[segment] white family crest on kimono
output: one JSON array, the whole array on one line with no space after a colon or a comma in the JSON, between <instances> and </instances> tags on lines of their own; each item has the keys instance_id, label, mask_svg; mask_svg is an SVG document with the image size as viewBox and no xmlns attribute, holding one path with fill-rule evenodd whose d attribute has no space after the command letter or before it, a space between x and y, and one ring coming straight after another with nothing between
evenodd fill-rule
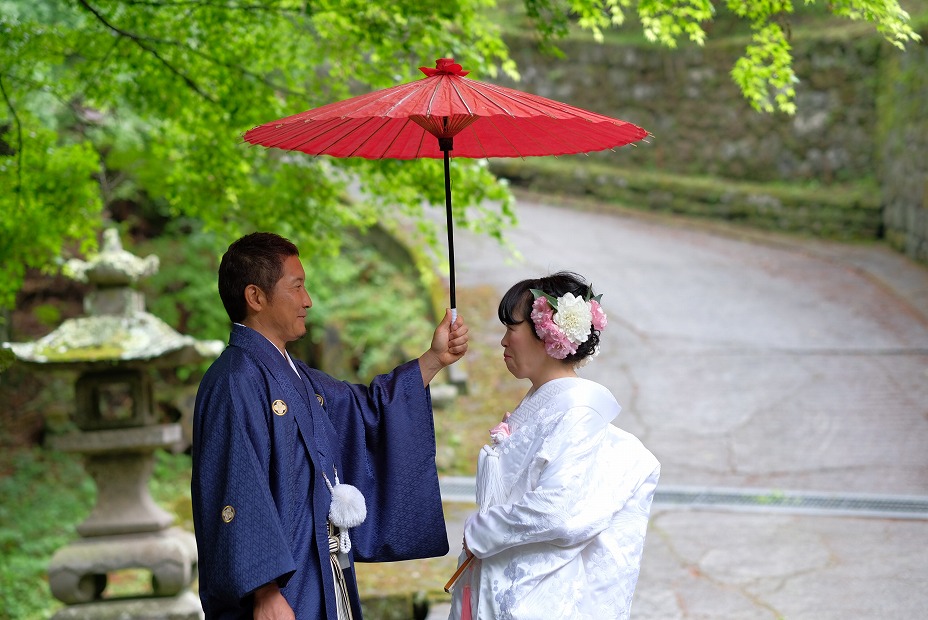
<instances>
[{"instance_id":1,"label":"white family crest on kimono","mask_svg":"<svg viewBox=\"0 0 928 620\"><path fill-rule=\"evenodd\" d=\"M480 511L467 519L464 535L469 548L476 556L454 587L451 619L584 619L599 620L628 618L638 575L650 508L660 471L659 463L636 437L610 424L621 409L607 388L586 379L571 377L550 381L528 395L506 421L506 429L496 428L494 444L481 452L478 468L478 485L483 501ZM485 471L487 467L498 467L498 473Z\"/></svg>"}]
</instances>

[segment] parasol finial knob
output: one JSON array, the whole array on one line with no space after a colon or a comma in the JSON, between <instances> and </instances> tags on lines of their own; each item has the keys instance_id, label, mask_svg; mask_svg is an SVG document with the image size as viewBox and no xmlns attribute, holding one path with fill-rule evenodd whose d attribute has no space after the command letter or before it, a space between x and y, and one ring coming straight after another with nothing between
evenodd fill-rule
<instances>
[{"instance_id":1,"label":"parasol finial knob","mask_svg":"<svg viewBox=\"0 0 928 620\"><path fill-rule=\"evenodd\" d=\"M431 77L435 75L454 75L462 77L467 75L470 71L464 71L461 65L456 63L453 58L437 58L435 68L425 67L420 67L420 69L426 76Z\"/></svg>"}]
</instances>

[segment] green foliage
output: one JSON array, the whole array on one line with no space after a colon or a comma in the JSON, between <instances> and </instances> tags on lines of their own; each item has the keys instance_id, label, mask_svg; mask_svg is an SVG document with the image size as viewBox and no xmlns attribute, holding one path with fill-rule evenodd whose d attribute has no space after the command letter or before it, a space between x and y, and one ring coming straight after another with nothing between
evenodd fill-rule
<instances>
[{"instance_id":1,"label":"green foliage","mask_svg":"<svg viewBox=\"0 0 928 620\"><path fill-rule=\"evenodd\" d=\"M856 21L865 21L873 23L886 40L899 49L904 49L909 42L919 41L920 37L914 33L909 24L910 16L899 4L896 0L875 1L865 0L832 0L827 4L834 15L844 17ZM807 4L813 0L806 0Z\"/></svg>"},{"instance_id":2,"label":"green foliage","mask_svg":"<svg viewBox=\"0 0 928 620\"><path fill-rule=\"evenodd\" d=\"M79 456L35 448L30 450L7 450L0 457L0 553L0 617L19 620L45 620L61 605L51 595L47 582L47 567L54 552L77 538L76 526L91 512L95 498L95 488L92 479L84 470ZM157 451L154 470L150 485L152 497L164 508L175 516L176 524L192 532L190 497L191 458L187 455Z\"/></svg>"},{"instance_id":3,"label":"green foliage","mask_svg":"<svg viewBox=\"0 0 928 620\"><path fill-rule=\"evenodd\" d=\"M794 114L796 110L794 85L799 81L792 68L791 48L782 29L779 24L766 24L752 34L752 41L746 49L746 54L737 60L731 75L743 92L748 93L753 108L767 112L773 112L776 108L788 114Z\"/></svg>"},{"instance_id":4,"label":"green foliage","mask_svg":"<svg viewBox=\"0 0 928 620\"><path fill-rule=\"evenodd\" d=\"M421 215L424 196L434 197L435 165L409 161L398 178L376 171L380 163L297 156L243 145L238 136L252 126L353 94L413 79L420 64L430 65L437 56L454 55L477 75L513 70L497 27L485 10L489 0L370 2L323 0L311 4L289 0L247 3L123 2L116 0L3 0L0 4L0 81L5 99L0 106L0 127L6 127L0 181L23 190L4 195L0 250L3 263L1 307L9 307L21 281L23 266L53 266L62 249L90 250L104 210L118 199L150 200L163 216L193 218L226 242L251 229L275 230L293 239L308 256L335 255L343 229L368 226L396 209ZM504 205L511 199L484 167L474 162L455 162L462 175L454 196L461 212L485 195ZM377 187L376 198L356 206L343 200L347 186L356 181ZM56 185L30 201L27 189L50 182ZM38 243L28 234L42 228ZM86 247L71 248L73 240L85 242Z\"/></svg>"},{"instance_id":5,"label":"green foliage","mask_svg":"<svg viewBox=\"0 0 928 620\"><path fill-rule=\"evenodd\" d=\"M3 593L0 617L33 620L46 619L57 605L49 592L46 577L48 564L53 552L77 537L75 526L89 514L95 494L93 482L84 472L77 456L35 449L5 451L0 460L0 496L3 500L0 504L0 589Z\"/></svg>"},{"instance_id":6,"label":"green foliage","mask_svg":"<svg viewBox=\"0 0 928 620\"><path fill-rule=\"evenodd\" d=\"M0 374L4 371L14 362L15 358L11 350L4 348L0 348Z\"/></svg>"},{"instance_id":7,"label":"green foliage","mask_svg":"<svg viewBox=\"0 0 928 620\"><path fill-rule=\"evenodd\" d=\"M59 144L57 133L40 125L38 119L22 111L15 120L0 118L0 187L4 188L0 193L0 265L0 308L12 307L14 296L21 286L26 269L31 268L50 270L65 245L77 243L85 251L95 246L95 233L99 226L101 204L96 182L91 178L98 168L97 157L90 143L84 141L65 145ZM13 150L13 154L3 155L4 147ZM0 73L0 87L4 87L4 76Z\"/></svg>"},{"instance_id":8,"label":"green foliage","mask_svg":"<svg viewBox=\"0 0 928 620\"><path fill-rule=\"evenodd\" d=\"M170 220L162 235L131 250L141 256L153 254L159 257L159 270L141 283L141 289L145 295L146 310L158 317L179 332L197 339L227 341L229 334L229 320L218 293L217 276L219 261L228 244L218 239L215 234L204 232L198 222L190 220ZM175 367L172 373L183 383L205 372L213 359L194 364Z\"/></svg>"},{"instance_id":9,"label":"green foliage","mask_svg":"<svg viewBox=\"0 0 928 620\"><path fill-rule=\"evenodd\" d=\"M789 114L795 114L795 84L799 81L793 70L791 48L789 42L789 16L795 12L792 0L727 0L727 6L733 14L750 23L752 35L743 56L737 60L731 76L754 108L764 112L780 111ZM909 26L909 16L895 0L849 0L845 2L825 2L825 7L835 16L871 22L887 41L903 50L906 43L920 41L920 36ZM815 0L802 0L807 7L817 4Z\"/></svg>"},{"instance_id":10,"label":"green foliage","mask_svg":"<svg viewBox=\"0 0 928 620\"><path fill-rule=\"evenodd\" d=\"M700 23L711 21L715 11L712 3L708 0L640 0L638 7L639 16L646 36L649 40L658 42L671 48L675 48L680 37L684 36L701 46L705 41L706 35Z\"/></svg>"},{"instance_id":11,"label":"green foliage","mask_svg":"<svg viewBox=\"0 0 928 620\"><path fill-rule=\"evenodd\" d=\"M402 260L388 260L371 238L361 238L351 235L346 241L343 255L320 262L307 264L307 287L315 303L307 315L313 342L320 342L327 330L335 330L352 367L356 368L355 377L341 377L368 382L374 375L392 370L397 364L417 357L428 348L434 326L427 296L421 289L413 264Z\"/></svg>"},{"instance_id":12,"label":"green foliage","mask_svg":"<svg viewBox=\"0 0 928 620\"><path fill-rule=\"evenodd\" d=\"M226 341L229 331L229 321L219 296L217 286L217 277L219 258L229 244L216 239L216 235L202 231L192 222L172 221L159 237L132 250L140 255L154 254L159 257L159 271L142 283L148 311L157 316L183 334L206 340L214 339Z\"/></svg>"}]
</instances>

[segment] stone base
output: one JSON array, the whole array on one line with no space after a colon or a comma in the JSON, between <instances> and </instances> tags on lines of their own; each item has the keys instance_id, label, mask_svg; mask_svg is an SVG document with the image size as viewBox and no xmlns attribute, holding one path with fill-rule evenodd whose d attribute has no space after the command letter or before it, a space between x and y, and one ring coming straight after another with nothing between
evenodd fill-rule
<instances>
[{"instance_id":1,"label":"stone base","mask_svg":"<svg viewBox=\"0 0 928 620\"><path fill-rule=\"evenodd\" d=\"M195 538L192 534L178 528L172 528L161 532L116 536L105 536L80 539L57 551L50 562L48 572L50 589L56 598L67 604L90 603L100 599L107 583L107 573L125 569L146 569L151 571L154 594L159 597L172 597L180 594L190 587L196 575L197 553Z\"/></svg>"},{"instance_id":2,"label":"stone base","mask_svg":"<svg viewBox=\"0 0 928 620\"><path fill-rule=\"evenodd\" d=\"M51 618L54 620L202 620L204 616L198 596L188 591L174 597L163 597L120 599L115 599L69 606L60 610Z\"/></svg>"}]
</instances>

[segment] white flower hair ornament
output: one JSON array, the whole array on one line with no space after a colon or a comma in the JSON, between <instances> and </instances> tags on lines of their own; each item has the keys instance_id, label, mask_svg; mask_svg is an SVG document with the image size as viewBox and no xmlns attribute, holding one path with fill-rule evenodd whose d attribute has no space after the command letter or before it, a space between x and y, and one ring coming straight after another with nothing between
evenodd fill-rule
<instances>
[{"instance_id":1,"label":"white flower hair ornament","mask_svg":"<svg viewBox=\"0 0 928 620\"><path fill-rule=\"evenodd\" d=\"M544 341L546 352L555 359L563 359L575 353L580 345L587 341L593 329L603 331L607 324L606 314L599 303L602 295L592 296L590 287L586 296L578 298L571 293L566 293L559 298L555 298L539 289L530 289L535 298L532 307L531 318L538 336ZM580 362L579 366L598 354L598 346L591 355Z\"/></svg>"}]
</instances>

